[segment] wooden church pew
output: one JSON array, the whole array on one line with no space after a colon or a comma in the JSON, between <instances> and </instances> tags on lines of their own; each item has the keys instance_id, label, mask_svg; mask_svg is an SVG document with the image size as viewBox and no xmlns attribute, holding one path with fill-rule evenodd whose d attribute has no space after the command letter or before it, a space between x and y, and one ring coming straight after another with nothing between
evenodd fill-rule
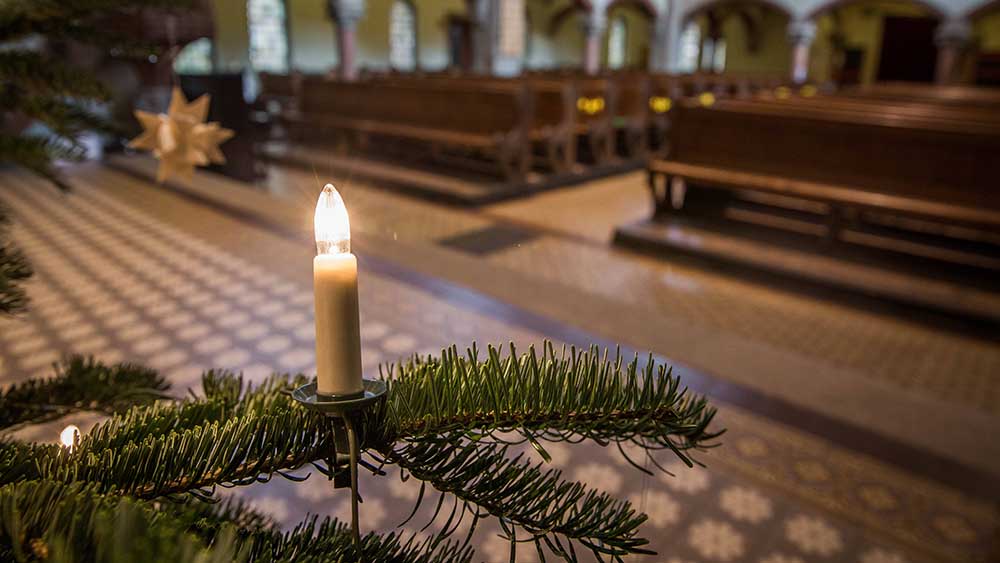
<instances>
[{"instance_id":1,"label":"wooden church pew","mask_svg":"<svg viewBox=\"0 0 1000 563\"><path fill-rule=\"evenodd\" d=\"M1000 88L955 85L950 86L919 84L896 82L887 82L845 89L840 92L841 96L863 99L922 102L969 108L974 107L989 109L1000 112Z\"/></svg>"},{"instance_id":2,"label":"wooden church pew","mask_svg":"<svg viewBox=\"0 0 1000 563\"><path fill-rule=\"evenodd\" d=\"M681 212L671 208L671 178L683 178L692 189L706 188L728 192L754 192L817 203L826 215L825 236L832 241L881 244L899 252L914 246L867 235L858 219L868 214L906 217L946 227L961 226L963 236L980 231L984 237L972 236L973 240L1000 240L1000 196L995 179L1000 175L1000 127L996 123L925 118L881 112L864 112L752 101L720 101L710 108L682 101L673 117L669 155L649 162L649 184L659 213ZM951 253L968 264L996 268L997 259ZM950 234L944 227L934 233Z\"/></svg>"},{"instance_id":3,"label":"wooden church pew","mask_svg":"<svg viewBox=\"0 0 1000 563\"><path fill-rule=\"evenodd\" d=\"M576 92L574 83L570 80L535 78L526 80L531 102L528 132L536 157L534 161L539 167L549 171L562 172L568 171L576 162L576 149L575 142ZM397 73L372 75L369 80L402 84L415 84L440 90L442 96L447 96L452 84L460 84L467 88L474 88L478 85L501 84L516 82L515 80L465 74L443 73Z\"/></svg>"},{"instance_id":4,"label":"wooden church pew","mask_svg":"<svg viewBox=\"0 0 1000 563\"><path fill-rule=\"evenodd\" d=\"M440 88L414 83L347 82L312 78L303 81L299 109L286 114L287 119L295 125L300 134L317 133L336 134L361 146L366 146L372 137L415 143L414 150L425 148L437 158L459 154L463 163L473 166L481 156L507 181L522 181L530 168L529 142L530 104L527 86L521 83L479 85L472 87L454 83L443 96Z\"/></svg>"}]
</instances>

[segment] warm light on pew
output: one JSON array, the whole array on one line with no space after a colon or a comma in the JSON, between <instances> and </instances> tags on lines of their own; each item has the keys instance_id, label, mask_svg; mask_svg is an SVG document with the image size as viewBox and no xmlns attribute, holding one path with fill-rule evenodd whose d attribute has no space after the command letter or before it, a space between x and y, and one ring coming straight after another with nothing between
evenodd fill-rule
<instances>
[{"instance_id":1,"label":"warm light on pew","mask_svg":"<svg viewBox=\"0 0 1000 563\"><path fill-rule=\"evenodd\" d=\"M815 96L818 92L817 86L811 85L805 85L800 88L800 95L807 98Z\"/></svg>"},{"instance_id":2,"label":"warm light on pew","mask_svg":"<svg viewBox=\"0 0 1000 563\"><path fill-rule=\"evenodd\" d=\"M580 97L577 101L577 106L578 110L588 115L594 115L603 111L605 105L605 101L603 97L596 97L592 98L586 97Z\"/></svg>"},{"instance_id":3,"label":"warm light on pew","mask_svg":"<svg viewBox=\"0 0 1000 563\"><path fill-rule=\"evenodd\" d=\"M661 114L670 111L672 105L672 101L670 98L661 96L655 96L649 98L649 107L654 113Z\"/></svg>"},{"instance_id":4,"label":"warm light on pew","mask_svg":"<svg viewBox=\"0 0 1000 563\"><path fill-rule=\"evenodd\" d=\"M705 92L699 95L698 100L701 106L706 107L710 107L715 104L716 99L714 94L710 92Z\"/></svg>"},{"instance_id":5,"label":"warm light on pew","mask_svg":"<svg viewBox=\"0 0 1000 563\"><path fill-rule=\"evenodd\" d=\"M782 86L775 89L774 93L776 98L783 100L791 98L791 91L788 87Z\"/></svg>"}]
</instances>

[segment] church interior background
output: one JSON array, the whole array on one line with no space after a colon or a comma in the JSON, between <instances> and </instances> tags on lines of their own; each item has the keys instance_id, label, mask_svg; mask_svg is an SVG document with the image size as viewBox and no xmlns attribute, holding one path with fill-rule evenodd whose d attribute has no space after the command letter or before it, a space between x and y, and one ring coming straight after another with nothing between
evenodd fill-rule
<instances>
[{"instance_id":1,"label":"church interior background","mask_svg":"<svg viewBox=\"0 0 1000 563\"><path fill-rule=\"evenodd\" d=\"M926 189L947 218L939 233L923 207L918 220L854 200L831 226L840 204L830 199L793 200L774 191L740 192L723 202L678 170L703 170L751 154L783 161L754 138L773 133L763 118L728 127L710 115L742 111L772 120L828 111L815 136L829 135L828 153L854 150L861 160L893 162L872 172L938 179L934 147L966 134L992 151L1000 126L1000 2L979 0L199 0L189 9L137 19L141 34L163 50L138 62L87 45L68 50L65 57L108 83L113 98L102 110L134 137L142 131L132 112L165 113L176 87L190 100L210 93L209 119L234 133L219 145L226 161L159 179L167 160L122 145L127 137L87 134L88 160L60 165L73 187L63 194L21 167L0 166L0 202L11 214L10 234L34 267L26 313L0 319L0 382L5 386L42 374L68 353L145 364L162 372L181 396L210 367L231 369L259 382L273 372L316 373L315 320L311 276L313 213L323 183L334 183L350 212L352 250L359 258L361 360L366 376L378 377L380 366L476 343L609 347L667 362L690 390L711 398L727 431L694 469L664 457L669 473L637 471L612 445L546 443L548 462L527 443L518 452L562 471L565 477L629 501L649 516L644 531L657 555L626 557L626 561L799 563L810 561L860 562L995 561L1000 557L1000 240L995 177L968 174L977 191L951 199L944 180ZM479 130L384 144L408 123L484 121L508 111L495 100L515 84L548 84L569 83L568 112L580 113L563 146L524 138L496 149ZM430 537L434 498L407 519L422 486L388 467L388 478L361 473L361 529ZM263 487L224 489L288 529L309 513L350 518L349 500L317 472L302 484L276 478ZM836 137L842 124L911 119L946 132L892 161L896 137ZM629 94L640 83L638 145L624 113L608 117L606 146L583 139L582 127ZM486 519L472 535L477 561L508 562L510 546L500 523ZM86 432L107 415L83 412L13 433L19 439L53 441L70 422ZM832 172L796 171L804 185L868 185L844 160L819 158ZM912 107L869 114L855 105L860 98L914 101ZM424 115L423 120L373 122L372 109ZM920 113L926 91L950 97L931 118ZM854 238L840 246L814 234L837 228ZM621 85L614 97L588 93L598 80ZM706 157L680 155L714 144L724 148ZM948 161L972 168L984 153ZM518 549L517 561L537 561L532 549ZM772 177L764 164L740 172ZM554 137L555 121L537 133Z\"/></svg>"}]
</instances>

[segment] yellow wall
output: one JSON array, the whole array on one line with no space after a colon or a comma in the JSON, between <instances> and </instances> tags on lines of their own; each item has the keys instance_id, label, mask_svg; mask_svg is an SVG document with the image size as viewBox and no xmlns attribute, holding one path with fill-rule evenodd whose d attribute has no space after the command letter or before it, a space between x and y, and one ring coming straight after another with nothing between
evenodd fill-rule
<instances>
[{"instance_id":1,"label":"yellow wall","mask_svg":"<svg viewBox=\"0 0 1000 563\"><path fill-rule=\"evenodd\" d=\"M760 12L758 32L761 36L756 50L752 52L748 48L746 24L738 17L732 16L726 18L722 24L722 34L726 41L726 72L782 74L787 72L791 64L791 48L787 38L788 17L776 10L765 10Z\"/></svg>"},{"instance_id":2,"label":"yellow wall","mask_svg":"<svg viewBox=\"0 0 1000 563\"><path fill-rule=\"evenodd\" d=\"M609 29L613 20L618 17L624 17L626 24L626 36L627 44L625 68L647 68L650 39L651 23L649 19L635 8L627 7L616 7L609 10L607 20ZM602 51L602 65L607 66L607 41L608 33L605 32L603 43L604 47Z\"/></svg>"},{"instance_id":3,"label":"yellow wall","mask_svg":"<svg viewBox=\"0 0 1000 563\"><path fill-rule=\"evenodd\" d=\"M240 71L248 60L248 47L249 41L248 34L246 8L246 0L214 0L213 6L215 23L214 54L216 72Z\"/></svg>"},{"instance_id":4,"label":"yellow wall","mask_svg":"<svg viewBox=\"0 0 1000 563\"><path fill-rule=\"evenodd\" d=\"M974 35L978 50L982 52L996 52L1000 51L1000 8L977 19L974 23Z\"/></svg>"},{"instance_id":5,"label":"yellow wall","mask_svg":"<svg viewBox=\"0 0 1000 563\"><path fill-rule=\"evenodd\" d=\"M883 30L883 21L885 16L911 16L916 17L929 15L926 10L916 5L904 2L880 1L872 1L852 4L839 9L839 29L844 33L846 49L860 49L864 51L860 77L861 83L872 83L877 76ZM817 18L817 35L811 49L810 76L814 81L823 82L832 78L835 61L830 38L836 27L836 21L830 13L824 13Z\"/></svg>"},{"instance_id":6,"label":"yellow wall","mask_svg":"<svg viewBox=\"0 0 1000 563\"><path fill-rule=\"evenodd\" d=\"M328 15L325 2L314 0L285 0L288 9L290 48L292 56L292 68L309 73L322 73L337 66L339 59L336 46L334 26Z\"/></svg>"},{"instance_id":7,"label":"yellow wall","mask_svg":"<svg viewBox=\"0 0 1000 563\"><path fill-rule=\"evenodd\" d=\"M531 34L526 62L526 69L548 69L562 67L579 67L582 63L582 55L584 47L584 39L581 26L581 15L578 11L561 23L553 37L548 32L551 17L571 3L567 0L561 0L550 2L543 2L536 0L527 0L526 4L531 22Z\"/></svg>"}]
</instances>

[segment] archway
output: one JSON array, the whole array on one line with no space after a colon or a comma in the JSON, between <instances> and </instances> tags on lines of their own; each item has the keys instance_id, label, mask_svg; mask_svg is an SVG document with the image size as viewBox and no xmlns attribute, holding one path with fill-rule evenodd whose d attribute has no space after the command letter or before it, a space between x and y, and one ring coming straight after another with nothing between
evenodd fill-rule
<instances>
[{"instance_id":1,"label":"archway","mask_svg":"<svg viewBox=\"0 0 1000 563\"><path fill-rule=\"evenodd\" d=\"M817 33L811 49L810 75L820 82L831 81L840 85L863 84L878 81L911 81L930 82L934 80L937 57L935 32L943 16L939 6L920 0L840 0L823 4L810 14L816 24Z\"/></svg>"},{"instance_id":2,"label":"archway","mask_svg":"<svg viewBox=\"0 0 1000 563\"><path fill-rule=\"evenodd\" d=\"M656 16L656 11L647 0L616 0L606 7L607 29L605 36L605 44L602 67L610 70L639 69L648 68L652 24Z\"/></svg>"},{"instance_id":3,"label":"archway","mask_svg":"<svg viewBox=\"0 0 1000 563\"><path fill-rule=\"evenodd\" d=\"M699 5L683 16L679 67L686 71L725 72L753 74L785 74L790 65L791 52L787 39L788 26L791 16L784 6L775 2L760 0L719 0Z\"/></svg>"}]
</instances>

